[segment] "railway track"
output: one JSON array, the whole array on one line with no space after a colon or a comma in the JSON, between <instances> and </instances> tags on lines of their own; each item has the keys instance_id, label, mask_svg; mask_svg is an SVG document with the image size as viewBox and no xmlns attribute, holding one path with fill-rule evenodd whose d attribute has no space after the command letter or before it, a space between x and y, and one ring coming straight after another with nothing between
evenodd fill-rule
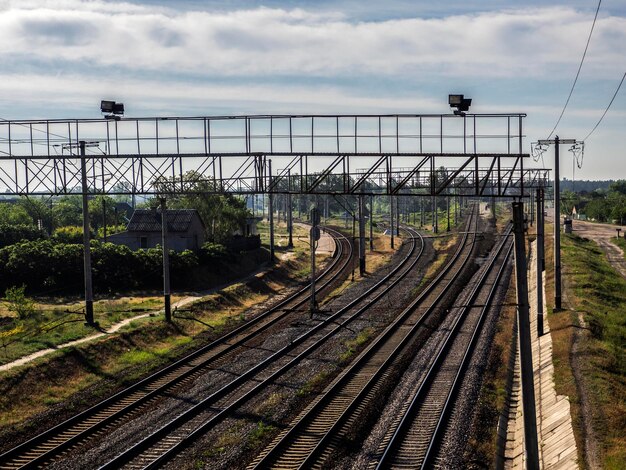
<instances>
[{"instance_id":1,"label":"railway track","mask_svg":"<svg viewBox=\"0 0 626 470\"><path fill-rule=\"evenodd\" d=\"M482 268L476 281L460 307L456 308L454 320L424 379L401 415L395 421L379 449L379 459L375 469L400 468L436 468L438 463L438 455L448 422L466 370L479 337L488 311L491 307L499 282L510 259L513 245L509 226L493 254Z\"/></svg>"},{"instance_id":2,"label":"railway track","mask_svg":"<svg viewBox=\"0 0 626 470\"><path fill-rule=\"evenodd\" d=\"M190 445L227 417L231 416L247 402L258 395L283 375L301 363L321 346L374 305L392 288L396 285L413 269L424 249L423 241L418 233L411 230L409 253L405 257L390 273L381 280L367 293L353 300L347 305L322 321L292 342L234 380L167 424L105 464L102 468L155 468L165 463ZM359 304L363 305L354 310Z\"/></svg>"},{"instance_id":3,"label":"railway track","mask_svg":"<svg viewBox=\"0 0 626 470\"><path fill-rule=\"evenodd\" d=\"M329 385L324 392L305 409L288 428L275 439L251 464L251 468L322 468L342 444L344 437L352 432L362 414L372 408L407 360L415 351L421 338L430 334L430 330L436 328L437 318L445 313L444 298L451 285L460 281L472 257L476 240L477 215L475 207L467 224L463 239L453 257L420 295L358 356L356 360Z\"/></svg>"},{"instance_id":4,"label":"railway track","mask_svg":"<svg viewBox=\"0 0 626 470\"><path fill-rule=\"evenodd\" d=\"M246 344L280 322L287 319L293 311L306 304L311 293L308 285L244 324L207 345L79 414L0 455L0 469L36 468L45 466L51 461L77 444L82 443L94 436L101 435L133 416L138 414L156 400L191 382L206 371L208 367L215 366L246 349ZM332 262L319 277L316 291L319 295L328 291L337 279L347 276L353 262L353 248L348 238L333 229L325 228L335 240L335 251Z\"/></svg>"}]
</instances>

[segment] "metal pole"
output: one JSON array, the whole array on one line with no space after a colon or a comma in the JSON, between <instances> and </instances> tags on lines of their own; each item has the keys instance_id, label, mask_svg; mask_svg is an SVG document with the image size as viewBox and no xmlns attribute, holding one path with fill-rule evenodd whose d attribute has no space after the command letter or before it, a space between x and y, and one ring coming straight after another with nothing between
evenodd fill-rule
<instances>
[{"instance_id":1,"label":"metal pole","mask_svg":"<svg viewBox=\"0 0 626 470\"><path fill-rule=\"evenodd\" d=\"M315 255L316 247L316 237L317 223L318 213L316 208L312 208L310 214L312 226L310 230L311 264L310 308L310 316L312 317L317 308L315 296L316 265Z\"/></svg>"},{"instance_id":2,"label":"metal pole","mask_svg":"<svg viewBox=\"0 0 626 470\"><path fill-rule=\"evenodd\" d=\"M543 188L538 188L536 192L536 208L537 220L536 224L537 242L536 277L537 275L537 321L538 335L541 336L544 334L543 314L543 274L544 266L543 262L544 254L544 231L543 208L543 198L544 200Z\"/></svg>"},{"instance_id":3,"label":"metal pole","mask_svg":"<svg viewBox=\"0 0 626 470\"><path fill-rule=\"evenodd\" d=\"M169 251L167 241L168 237L167 214L166 200L163 196L161 199L161 214L162 236L163 279L164 300L165 316L166 322L171 322L171 303L170 282Z\"/></svg>"},{"instance_id":4,"label":"metal pole","mask_svg":"<svg viewBox=\"0 0 626 470\"><path fill-rule=\"evenodd\" d=\"M437 203L436 196L432 196L432 203L433 225L433 230L436 235L438 232L438 224Z\"/></svg>"},{"instance_id":5,"label":"metal pole","mask_svg":"<svg viewBox=\"0 0 626 470\"><path fill-rule=\"evenodd\" d=\"M446 198L447 206L447 231L450 231L450 197L448 194Z\"/></svg>"},{"instance_id":6,"label":"metal pole","mask_svg":"<svg viewBox=\"0 0 626 470\"><path fill-rule=\"evenodd\" d=\"M273 200L273 195L271 187L272 181L272 173L271 158L268 162L268 169L269 183L268 188L269 192L268 197L268 209L269 223L270 263L273 263L275 258L274 235Z\"/></svg>"},{"instance_id":7,"label":"metal pole","mask_svg":"<svg viewBox=\"0 0 626 470\"><path fill-rule=\"evenodd\" d=\"M528 299L527 272L525 253L523 202L513 202L513 214L515 245L515 261L518 311L517 309L519 334L523 411L525 440L524 445L527 459L526 466L528 470L539 470L538 442L534 387L532 352L530 330L530 315Z\"/></svg>"},{"instance_id":8,"label":"metal pole","mask_svg":"<svg viewBox=\"0 0 626 470\"><path fill-rule=\"evenodd\" d=\"M106 210L106 200L104 196L102 197L103 221L103 240L106 244L107 238L107 231Z\"/></svg>"},{"instance_id":9,"label":"metal pole","mask_svg":"<svg viewBox=\"0 0 626 470\"><path fill-rule=\"evenodd\" d=\"M389 195L390 216L390 221L391 241L391 249L394 249L394 205L393 196Z\"/></svg>"},{"instance_id":10,"label":"metal pole","mask_svg":"<svg viewBox=\"0 0 626 470\"><path fill-rule=\"evenodd\" d=\"M535 212L534 195L532 191L530 191L530 225L532 228L534 221L535 223Z\"/></svg>"},{"instance_id":11,"label":"metal pole","mask_svg":"<svg viewBox=\"0 0 626 470\"><path fill-rule=\"evenodd\" d=\"M359 207L359 267L360 275L363 276L366 271L365 244L365 216L364 212L365 208L365 201L364 196L360 194L358 197Z\"/></svg>"},{"instance_id":12,"label":"metal pole","mask_svg":"<svg viewBox=\"0 0 626 470\"><path fill-rule=\"evenodd\" d=\"M79 141L81 165L82 201L83 231L84 261L84 275L85 297L85 319L87 324L94 325L93 297L92 278L90 248L90 231L88 201L88 190L87 177L86 162L85 141Z\"/></svg>"},{"instance_id":13,"label":"metal pole","mask_svg":"<svg viewBox=\"0 0 626 470\"><path fill-rule=\"evenodd\" d=\"M373 212L374 208L373 199L373 195L370 195L370 201L369 222L369 241L370 251L373 251L374 247L373 240Z\"/></svg>"},{"instance_id":14,"label":"metal pole","mask_svg":"<svg viewBox=\"0 0 626 470\"><path fill-rule=\"evenodd\" d=\"M455 188L454 199L454 224L456 228L458 222L457 220L458 214L457 216L458 208L458 203L457 188Z\"/></svg>"},{"instance_id":15,"label":"metal pole","mask_svg":"<svg viewBox=\"0 0 626 470\"><path fill-rule=\"evenodd\" d=\"M559 137L555 136L555 158L554 169L555 173L554 186L554 259L555 281L555 310L561 310L561 263L560 248L561 244L560 235L560 185L559 162Z\"/></svg>"},{"instance_id":16,"label":"metal pole","mask_svg":"<svg viewBox=\"0 0 626 470\"><path fill-rule=\"evenodd\" d=\"M400 230L399 232L400 224L401 213L400 210L400 197L396 197L396 234L399 238L400 234Z\"/></svg>"},{"instance_id":17,"label":"metal pole","mask_svg":"<svg viewBox=\"0 0 626 470\"><path fill-rule=\"evenodd\" d=\"M287 193L287 214L288 236L288 248L293 248L293 225L292 202L292 198L291 193Z\"/></svg>"}]
</instances>

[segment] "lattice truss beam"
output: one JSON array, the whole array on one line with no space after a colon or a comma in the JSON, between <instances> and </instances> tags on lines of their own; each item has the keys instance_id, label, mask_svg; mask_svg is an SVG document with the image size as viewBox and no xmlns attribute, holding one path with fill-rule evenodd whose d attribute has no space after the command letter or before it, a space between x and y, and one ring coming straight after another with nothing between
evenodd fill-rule
<instances>
[{"instance_id":1,"label":"lattice truss beam","mask_svg":"<svg viewBox=\"0 0 626 470\"><path fill-rule=\"evenodd\" d=\"M504 197L526 195L531 188L548 185L548 169L524 169L524 160L530 156L522 152L522 114L502 115L394 115L238 116L187 118L147 118L111 120L0 121L0 192L9 195L81 194L81 165L85 165L89 194L149 194L198 192L326 194L414 194L435 195L456 194Z\"/></svg>"}]
</instances>

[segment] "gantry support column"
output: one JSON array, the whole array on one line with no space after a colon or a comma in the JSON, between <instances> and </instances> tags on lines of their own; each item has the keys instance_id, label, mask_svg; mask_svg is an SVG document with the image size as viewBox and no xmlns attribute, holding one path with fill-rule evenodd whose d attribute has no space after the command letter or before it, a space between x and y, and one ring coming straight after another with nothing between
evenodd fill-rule
<instances>
[{"instance_id":1,"label":"gantry support column","mask_svg":"<svg viewBox=\"0 0 626 470\"><path fill-rule=\"evenodd\" d=\"M358 197L359 213L359 271L361 276L365 275L366 270L365 247L365 200L364 196L360 194Z\"/></svg>"},{"instance_id":2,"label":"gantry support column","mask_svg":"<svg viewBox=\"0 0 626 470\"><path fill-rule=\"evenodd\" d=\"M524 232L523 202L513 202L514 239L515 243L515 264L518 308L517 315L519 335L522 392L524 427L524 445L526 453L526 469L531 470L539 470L539 462L537 428L534 386L532 353L530 329L530 314L528 298L527 271Z\"/></svg>"},{"instance_id":3,"label":"gantry support column","mask_svg":"<svg viewBox=\"0 0 626 470\"><path fill-rule=\"evenodd\" d=\"M390 216L391 248L392 249L394 249L394 198L391 194L389 197Z\"/></svg>"},{"instance_id":4,"label":"gantry support column","mask_svg":"<svg viewBox=\"0 0 626 470\"><path fill-rule=\"evenodd\" d=\"M536 219L537 247L536 266L537 288L537 319L538 337L544 334L543 310L544 306L543 297L543 272L545 268L544 253L544 192L543 188L538 188L536 192Z\"/></svg>"},{"instance_id":5,"label":"gantry support column","mask_svg":"<svg viewBox=\"0 0 626 470\"><path fill-rule=\"evenodd\" d=\"M167 211L166 198L162 197L160 201L161 205L161 215L162 237L162 249L163 271L163 281L164 303L165 318L167 322L171 322L172 319L171 314L171 303L170 280L170 270L169 259L168 238Z\"/></svg>"},{"instance_id":6,"label":"gantry support column","mask_svg":"<svg viewBox=\"0 0 626 470\"><path fill-rule=\"evenodd\" d=\"M274 232L274 211L273 202L274 196L272 192L272 171L271 158L268 162L268 171L269 183L268 187L269 191L268 196L268 206L269 228L269 234L270 256L270 263L274 263L275 259Z\"/></svg>"},{"instance_id":7,"label":"gantry support column","mask_svg":"<svg viewBox=\"0 0 626 470\"><path fill-rule=\"evenodd\" d=\"M287 193L287 217L288 239L288 248L293 248L293 225L292 202L292 197L291 193Z\"/></svg>"},{"instance_id":8,"label":"gantry support column","mask_svg":"<svg viewBox=\"0 0 626 470\"><path fill-rule=\"evenodd\" d=\"M82 204L83 230L84 264L85 309L85 320L88 325L94 325L93 297L92 278L90 247L90 228L89 219L87 175L86 162L85 141L79 141L81 168Z\"/></svg>"},{"instance_id":9,"label":"gantry support column","mask_svg":"<svg viewBox=\"0 0 626 470\"><path fill-rule=\"evenodd\" d=\"M370 200L369 221L369 245L370 251L373 251L374 247L373 238L373 214L374 210L373 195L370 195Z\"/></svg>"}]
</instances>

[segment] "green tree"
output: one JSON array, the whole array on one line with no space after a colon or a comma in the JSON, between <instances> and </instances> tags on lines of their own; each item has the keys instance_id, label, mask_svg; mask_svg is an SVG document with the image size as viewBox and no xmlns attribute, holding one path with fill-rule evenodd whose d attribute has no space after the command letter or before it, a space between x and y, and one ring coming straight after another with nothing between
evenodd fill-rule
<instances>
[{"instance_id":1,"label":"green tree","mask_svg":"<svg viewBox=\"0 0 626 470\"><path fill-rule=\"evenodd\" d=\"M28 212L23 206L19 204L9 203L4 202L0 204L0 218L5 224L14 225L23 225L34 226L33 221L31 217Z\"/></svg>"},{"instance_id":2,"label":"green tree","mask_svg":"<svg viewBox=\"0 0 626 470\"><path fill-rule=\"evenodd\" d=\"M235 230L242 230L245 226L246 220L251 214L245 206L245 202L242 198L229 194L217 194L213 183L195 172L190 172L185 175L185 180L189 186L191 194L173 196L168 202L168 208L185 208L197 210L206 227L206 236L208 241L222 242L228 239Z\"/></svg>"},{"instance_id":3,"label":"green tree","mask_svg":"<svg viewBox=\"0 0 626 470\"><path fill-rule=\"evenodd\" d=\"M82 199L78 196L64 196L55 201L54 201L52 210L55 227L78 226L82 226Z\"/></svg>"},{"instance_id":4,"label":"green tree","mask_svg":"<svg viewBox=\"0 0 626 470\"><path fill-rule=\"evenodd\" d=\"M600 222L606 222L610 215L610 209L605 200L597 198L599 199L594 199L588 202L585 208L586 215L591 219L596 220Z\"/></svg>"},{"instance_id":5,"label":"green tree","mask_svg":"<svg viewBox=\"0 0 626 470\"><path fill-rule=\"evenodd\" d=\"M46 229L50 234L54 227L52 210L51 208L50 201L43 198L29 197L21 197L18 203L28 214L31 218L33 225L37 226L41 220L42 227Z\"/></svg>"},{"instance_id":6,"label":"green tree","mask_svg":"<svg viewBox=\"0 0 626 470\"><path fill-rule=\"evenodd\" d=\"M105 221L107 226L111 226L115 224L115 201L109 196L99 195L89 200L88 207L91 228L96 231L103 226Z\"/></svg>"},{"instance_id":7,"label":"green tree","mask_svg":"<svg viewBox=\"0 0 626 470\"><path fill-rule=\"evenodd\" d=\"M615 192L619 193L623 195L626 195L626 180L617 180L609 185L609 191L611 192Z\"/></svg>"}]
</instances>

